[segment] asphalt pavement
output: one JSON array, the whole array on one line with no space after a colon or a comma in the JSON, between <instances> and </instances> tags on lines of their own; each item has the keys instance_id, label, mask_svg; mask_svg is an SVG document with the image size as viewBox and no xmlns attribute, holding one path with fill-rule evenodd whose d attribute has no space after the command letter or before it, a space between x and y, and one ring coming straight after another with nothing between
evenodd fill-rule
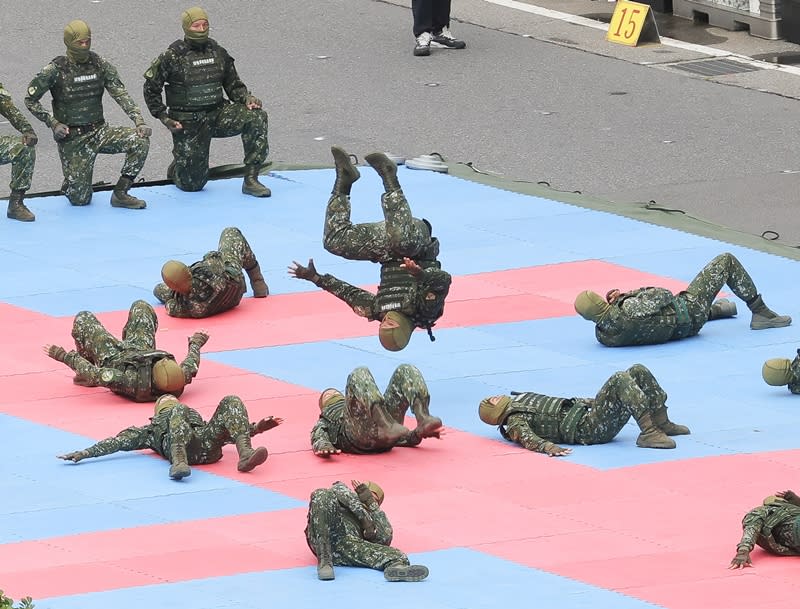
<instances>
[{"instance_id":1,"label":"asphalt pavement","mask_svg":"<svg viewBox=\"0 0 800 609\"><path fill-rule=\"evenodd\" d=\"M577 192L625 205L651 202L751 235L774 230L780 244L800 244L800 219L795 211L800 169L792 126L800 120L800 69L794 65L800 48L784 41L771 41L657 14L662 42L631 48L604 40L613 3L587 0L453 0L452 31L469 43L466 50L438 50L426 58L413 57L409 0L306 0L299 2L210 0L202 4L210 14L212 35L232 53L242 78L270 112L271 156L276 166L331 165L330 144L340 145L360 156L375 149L410 157L437 151L451 162L463 162L508 179L549 184L556 191ZM5 0L3 21L4 59L0 79L21 107L28 81L53 57L63 53L62 30L69 19L82 18L93 27L93 49L115 64L135 100L142 104L142 74L155 57L181 34L179 17L187 3L170 0L158 3L97 0L82 3ZM33 192L56 190L62 181L56 149L47 127L30 117L40 136ZM170 135L142 109L155 131L142 180L163 179L171 154ZM242 147L236 137L213 144L211 164L240 163ZM96 181L115 182L122 159L102 156L94 172ZM127 119L108 97L105 106L109 122L128 125ZM697 64L712 61L730 72L711 76L697 73Z\"/></svg>"}]
</instances>

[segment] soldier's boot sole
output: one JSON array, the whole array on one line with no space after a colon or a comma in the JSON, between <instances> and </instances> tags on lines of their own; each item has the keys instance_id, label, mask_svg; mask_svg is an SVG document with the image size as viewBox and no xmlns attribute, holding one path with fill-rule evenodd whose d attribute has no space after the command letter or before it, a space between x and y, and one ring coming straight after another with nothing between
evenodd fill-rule
<instances>
[{"instance_id":1,"label":"soldier's boot sole","mask_svg":"<svg viewBox=\"0 0 800 609\"><path fill-rule=\"evenodd\" d=\"M416 582L421 581L427 578L429 574L428 568L422 565L389 565L384 571L384 576L387 581L394 582Z\"/></svg>"},{"instance_id":2,"label":"soldier's boot sole","mask_svg":"<svg viewBox=\"0 0 800 609\"><path fill-rule=\"evenodd\" d=\"M180 463L171 465L169 472L169 477L175 480L180 480L191 475L191 469L189 465L184 463Z\"/></svg>"},{"instance_id":3,"label":"soldier's boot sole","mask_svg":"<svg viewBox=\"0 0 800 609\"><path fill-rule=\"evenodd\" d=\"M350 155L340 147L332 146L331 151L334 159L337 176L337 183L340 179L343 185L351 185L360 178L360 173L357 167L351 161Z\"/></svg>"},{"instance_id":4,"label":"soldier's boot sole","mask_svg":"<svg viewBox=\"0 0 800 609\"><path fill-rule=\"evenodd\" d=\"M317 568L318 579L324 581L329 581L335 579L335 574L333 566L330 564L320 564Z\"/></svg>"},{"instance_id":5,"label":"soldier's boot sole","mask_svg":"<svg viewBox=\"0 0 800 609\"><path fill-rule=\"evenodd\" d=\"M251 471L256 467L264 463L268 457L268 451L264 446L254 449L252 453L242 457L239 461L237 467L238 471L243 472L247 472Z\"/></svg>"},{"instance_id":6,"label":"soldier's boot sole","mask_svg":"<svg viewBox=\"0 0 800 609\"><path fill-rule=\"evenodd\" d=\"M116 191L112 192L110 203L112 207L128 209L142 209L146 208L146 202L130 195L124 193L119 194Z\"/></svg>"}]
</instances>

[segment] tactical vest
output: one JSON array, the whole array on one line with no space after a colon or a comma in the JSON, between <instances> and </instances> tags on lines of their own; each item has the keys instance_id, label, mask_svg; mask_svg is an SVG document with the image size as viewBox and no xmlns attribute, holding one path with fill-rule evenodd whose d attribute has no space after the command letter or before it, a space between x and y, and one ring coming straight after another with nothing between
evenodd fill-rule
<instances>
[{"instance_id":1,"label":"tactical vest","mask_svg":"<svg viewBox=\"0 0 800 609\"><path fill-rule=\"evenodd\" d=\"M382 264L381 269L380 283L376 296L376 305L381 317L390 311L398 311L410 317L414 316L415 310L416 288L417 280L406 270L400 267L400 262L393 264Z\"/></svg>"},{"instance_id":2,"label":"tactical vest","mask_svg":"<svg viewBox=\"0 0 800 609\"><path fill-rule=\"evenodd\" d=\"M76 126L103 122L103 114L102 97L105 89L104 82L104 75L101 70L100 57L96 54L90 51L88 60L84 63L77 63L71 62L64 56L57 57L52 61L58 68L58 77L51 89L53 113L56 120L69 126Z\"/></svg>"},{"instance_id":3,"label":"tactical vest","mask_svg":"<svg viewBox=\"0 0 800 609\"><path fill-rule=\"evenodd\" d=\"M588 408L586 401L555 397L529 392L516 394L503 415L503 421L499 428L503 437L510 440L504 423L511 414L521 414L528 415L528 421L535 434L544 439L557 443L562 442L568 444L575 443L578 424Z\"/></svg>"},{"instance_id":4,"label":"tactical vest","mask_svg":"<svg viewBox=\"0 0 800 609\"><path fill-rule=\"evenodd\" d=\"M597 340L607 346L622 346L660 344L697 334L702 324L693 324L686 302L683 298L674 297L670 303L662 308L659 313L645 318L629 319L622 308L623 301L628 297L636 295L641 291L637 290L621 297L612 307L616 307L616 315L608 330L602 328L602 322L597 324L595 328Z\"/></svg>"},{"instance_id":5,"label":"tactical vest","mask_svg":"<svg viewBox=\"0 0 800 609\"><path fill-rule=\"evenodd\" d=\"M146 352L135 352L122 355L121 359L114 363L113 367L124 372L131 369L135 372L135 380L133 388L126 385L111 388L112 391L138 402L145 402L152 401L155 395L152 380L152 368L155 363L164 358L175 359L173 355L164 351L155 350Z\"/></svg>"},{"instance_id":6,"label":"tactical vest","mask_svg":"<svg viewBox=\"0 0 800 609\"><path fill-rule=\"evenodd\" d=\"M798 349L798 354L790 364L790 370L791 378L788 384L788 387L791 393L796 394L800 394L800 349Z\"/></svg>"},{"instance_id":7,"label":"tactical vest","mask_svg":"<svg viewBox=\"0 0 800 609\"><path fill-rule=\"evenodd\" d=\"M169 81L165 87L166 102L170 110L190 112L209 110L221 105L225 99L223 90L225 53L212 39L201 49L191 48L184 40L178 40L169 46L174 53L177 61L170 73Z\"/></svg>"},{"instance_id":8,"label":"tactical vest","mask_svg":"<svg viewBox=\"0 0 800 609\"><path fill-rule=\"evenodd\" d=\"M242 272L235 273L220 260L218 265L205 259L192 264L190 268L192 274L202 281L206 276L209 286L217 287L221 280L224 284L222 289L214 289L204 301L206 314L211 315L226 311L237 306L241 301L243 295L246 291L246 286ZM176 295L177 299L181 297L180 293Z\"/></svg>"},{"instance_id":9,"label":"tactical vest","mask_svg":"<svg viewBox=\"0 0 800 609\"><path fill-rule=\"evenodd\" d=\"M773 554L795 556L800 554L800 507L787 503L782 502L764 506L756 509L762 512L763 522L762 528L756 538L756 544ZM792 525L794 541L797 545L793 547L788 547L778 542L773 535L773 530L784 524Z\"/></svg>"}]
</instances>

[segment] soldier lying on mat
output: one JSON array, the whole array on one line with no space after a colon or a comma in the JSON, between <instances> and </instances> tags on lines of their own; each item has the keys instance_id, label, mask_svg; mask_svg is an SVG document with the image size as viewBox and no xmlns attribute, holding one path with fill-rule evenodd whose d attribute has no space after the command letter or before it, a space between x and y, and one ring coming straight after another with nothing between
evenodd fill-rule
<instances>
[{"instance_id":1,"label":"soldier lying on mat","mask_svg":"<svg viewBox=\"0 0 800 609\"><path fill-rule=\"evenodd\" d=\"M745 515L742 522L743 534L737 548L737 553L731 561L729 568L738 569L752 566L750 554L756 544L769 553L782 556L800 556L800 497L791 490L779 492L764 499L763 505L754 508Z\"/></svg>"}]
</instances>

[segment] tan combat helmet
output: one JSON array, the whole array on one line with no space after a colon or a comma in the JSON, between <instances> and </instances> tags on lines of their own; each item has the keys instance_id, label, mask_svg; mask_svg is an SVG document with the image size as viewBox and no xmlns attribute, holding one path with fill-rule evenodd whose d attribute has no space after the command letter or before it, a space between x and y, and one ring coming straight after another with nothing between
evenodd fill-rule
<instances>
[{"instance_id":1,"label":"tan combat helmet","mask_svg":"<svg viewBox=\"0 0 800 609\"><path fill-rule=\"evenodd\" d=\"M482 421L491 425L501 425L504 414L512 400L509 396L500 396L496 403L492 403L491 398L487 398L481 401L479 407L479 416Z\"/></svg>"},{"instance_id":2,"label":"tan combat helmet","mask_svg":"<svg viewBox=\"0 0 800 609\"><path fill-rule=\"evenodd\" d=\"M164 410L168 409L172 407L178 403L178 399L175 395L169 394L164 394L157 399L155 403L154 410L154 416L157 415Z\"/></svg>"},{"instance_id":3,"label":"tan combat helmet","mask_svg":"<svg viewBox=\"0 0 800 609\"><path fill-rule=\"evenodd\" d=\"M185 385L185 378L183 370L177 362L173 359L165 357L157 361L152 368L152 377L153 385L160 391L176 395L180 395Z\"/></svg>"},{"instance_id":4,"label":"tan combat helmet","mask_svg":"<svg viewBox=\"0 0 800 609\"><path fill-rule=\"evenodd\" d=\"M368 481L367 484L368 489L375 495L377 503L380 505L382 504L385 495L383 489L376 483L372 481Z\"/></svg>"},{"instance_id":5,"label":"tan combat helmet","mask_svg":"<svg viewBox=\"0 0 800 609\"><path fill-rule=\"evenodd\" d=\"M596 322L601 320L611 307L604 298L595 292L587 290L580 293L576 298L574 303L574 307L577 313L585 319Z\"/></svg>"},{"instance_id":6,"label":"tan combat helmet","mask_svg":"<svg viewBox=\"0 0 800 609\"><path fill-rule=\"evenodd\" d=\"M186 295L190 293L192 285L192 279L191 272L188 266L181 262L173 260L169 260L162 266L161 275L164 282L168 287L178 293Z\"/></svg>"},{"instance_id":7,"label":"tan combat helmet","mask_svg":"<svg viewBox=\"0 0 800 609\"><path fill-rule=\"evenodd\" d=\"M400 351L406 347L413 331L413 325L408 316L396 311L389 311L381 321L379 331L379 341L384 348L390 351Z\"/></svg>"},{"instance_id":8,"label":"tan combat helmet","mask_svg":"<svg viewBox=\"0 0 800 609\"><path fill-rule=\"evenodd\" d=\"M319 407L321 411L328 406L339 400L343 400L344 398L343 394L337 389L333 388L327 388L321 392L318 403Z\"/></svg>"},{"instance_id":9,"label":"tan combat helmet","mask_svg":"<svg viewBox=\"0 0 800 609\"><path fill-rule=\"evenodd\" d=\"M791 380L792 376L790 368L791 366L791 360L784 358L774 358L766 361L762 367L762 376L765 382L772 386L786 386Z\"/></svg>"}]
</instances>

